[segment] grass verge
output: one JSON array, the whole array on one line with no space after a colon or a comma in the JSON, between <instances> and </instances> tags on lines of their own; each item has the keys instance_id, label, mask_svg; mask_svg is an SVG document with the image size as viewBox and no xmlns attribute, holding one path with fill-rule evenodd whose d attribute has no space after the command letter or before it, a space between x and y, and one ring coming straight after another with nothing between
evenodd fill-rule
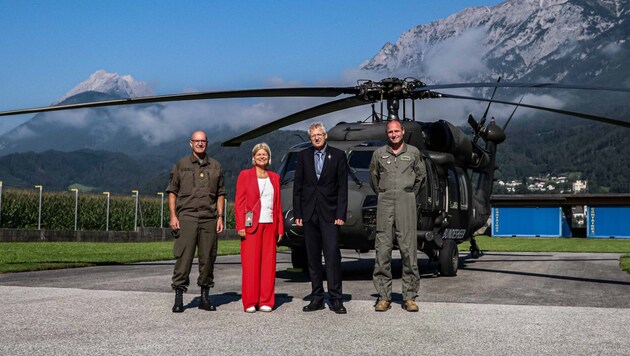
<instances>
[{"instance_id":1,"label":"grass verge","mask_svg":"<svg viewBox=\"0 0 630 356\"><path fill-rule=\"evenodd\" d=\"M137 262L171 260L173 259L173 242L120 243L59 242L16 243L9 242L0 244L0 273L41 270L91 266L120 264ZM218 255L228 255L239 254L240 248L240 240L219 240Z\"/></svg>"},{"instance_id":2,"label":"grass verge","mask_svg":"<svg viewBox=\"0 0 630 356\"><path fill-rule=\"evenodd\" d=\"M131 263L135 262L173 260L172 250L173 242L167 242L127 243L52 242L30 243L0 243L0 273L66 268ZM483 251L509 252L580 252L603 253L621 253L625 254L620 260L620 268L630 274L630 239L625 240L570 238L495 238L482 236L477 238L478 244ZM241 243L237 240L220 240L218 248L218 255L224 255L239 254ZM470 248L468 243L464 243L459 246L460 251L466 251ZM286 246L278 249L286 251Z\"/></svg>"},{"instance_id":3,"label":"grass verge","mask_svg":"<svg viewBox=\"0 0 630 356\"><path fill-rule=\"evenodd\" d=\"M559 252L622 253L627 254L620 257L620 268L630 274L630 239L597 239L575 238L496 238L485 236L479 236L476 241L482 251L509 252ZM459 245L459 251L468 251L470 246L468 242Z\"/></svg>"}]
</instances>

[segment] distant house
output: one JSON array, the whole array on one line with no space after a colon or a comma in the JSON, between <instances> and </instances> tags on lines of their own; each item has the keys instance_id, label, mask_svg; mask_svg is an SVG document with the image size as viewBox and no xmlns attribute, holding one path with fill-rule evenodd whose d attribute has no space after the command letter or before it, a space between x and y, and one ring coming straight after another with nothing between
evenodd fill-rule
<instances>
[{"instance_id":1,"label":"distant house","mask_svg":"<svg viewBox=\"0 0 630 356\"><path fill-rule=\"evenodd\" d=\"M576 180L572 185L573 191L574 193L578 193L587 191L588 183L588 181L586 180Z\"/></svg>"}]
</instances>

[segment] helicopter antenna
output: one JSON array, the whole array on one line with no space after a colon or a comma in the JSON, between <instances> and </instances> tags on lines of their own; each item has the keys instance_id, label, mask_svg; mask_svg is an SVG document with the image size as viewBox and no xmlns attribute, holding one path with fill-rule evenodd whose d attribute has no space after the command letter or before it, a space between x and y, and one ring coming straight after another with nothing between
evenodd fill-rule
<instances>
[{"instance_id":1,"label":"helicopter antenna","mask_svg":"<svg viewBox=\"0 0 630 356\"><path fill-rule=\"evenodd\" d=\"M492 100L494 97L496 93L498 87L495 87L493 91L493 93L490 100L491 100L488 104L488 105L481 119L480 124L482 127L485 123L485 122L491 103L492 105ZM497 82L498 83L500 82L501 78L499 75Z\"/></svg>"},{"instance_id":2,"label":"helicopter antenna","mask_svg":"<svg viewBox=\"0 0 630 356\"><path fill-rule=\"evenodd\" d=\"M503 127L504 132L505 131L508 125L515 113L519 106L518 104L517 106L515 106L513 111L506 122ZM519 104L521 103L524 97L525 96L522 96L518 103Z\"/></svg>"},{"instance_id":3,"label":"helicopter antenna","mask_svg":"<svg viewBox=\"0 0 630 356\"><path fill-rule=\"evenodd\" d=\"M473 143L477 142L480 136L481 130L484 130L484 127L489 109L492 103L498 87L494 87L494 89L489 102L488 103L487 107L483 115L478 124L472 125L472 122L471 125L475 133L473 139ZM497 83L499 83L502 77L498 77ZM470 114L469 119L469 124L472 117Z\"/></svg>"}]
</instances>

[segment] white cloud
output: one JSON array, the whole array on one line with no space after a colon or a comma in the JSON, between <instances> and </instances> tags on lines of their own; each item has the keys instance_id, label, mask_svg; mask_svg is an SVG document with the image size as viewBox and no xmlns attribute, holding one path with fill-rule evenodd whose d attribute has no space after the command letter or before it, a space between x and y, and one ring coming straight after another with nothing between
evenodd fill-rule
<instances>
[{"instance_id":1,"label":"white cloud","mask_svg":"<svg viewBox=\"0 0 630 356\"><path fill-rule=\"evenodd\" d=\"M615 55L622 49L620 44L618 43L610 43L603 47L602 53L603 53L611 57L612 57Z\"/></svg>"},{"instance_id":2,"label":"white cloud","mask_svg":"<svg viewBox=\"0 0 630 356\"><path fill-rule=\"evenodd\" d=\"M487 52L487 48L482 44L486 42L487 33L485 29L480 27L471 29L463 33L458 37L448 39L433 47L430 51L426 53L423 65L425 71L424 75L440 82L457 82L467 78L477 77L479 73L487 73L488 70L483 60L483 54Z\"/></svg>"}]
</instances>

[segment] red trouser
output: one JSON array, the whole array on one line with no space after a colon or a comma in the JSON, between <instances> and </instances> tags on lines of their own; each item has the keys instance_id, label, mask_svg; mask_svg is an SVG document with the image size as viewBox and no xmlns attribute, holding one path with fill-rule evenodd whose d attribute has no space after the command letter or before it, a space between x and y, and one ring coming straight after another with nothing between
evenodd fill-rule
<instances>
[{"instance_id":1,"label":"red trouser","mask_svg":"<svg viewBox=\"0 0 630 356\"><path fill-rule=\"evenodd\" d=\"M242 282L242 299L244 310L253 306L259 307L264 306L274 307L275 297L276 251L276 238L274 234L273 224L259 224L254 234L247 234L245 238L241 242Z\"/></svg>"}]
</instances>

